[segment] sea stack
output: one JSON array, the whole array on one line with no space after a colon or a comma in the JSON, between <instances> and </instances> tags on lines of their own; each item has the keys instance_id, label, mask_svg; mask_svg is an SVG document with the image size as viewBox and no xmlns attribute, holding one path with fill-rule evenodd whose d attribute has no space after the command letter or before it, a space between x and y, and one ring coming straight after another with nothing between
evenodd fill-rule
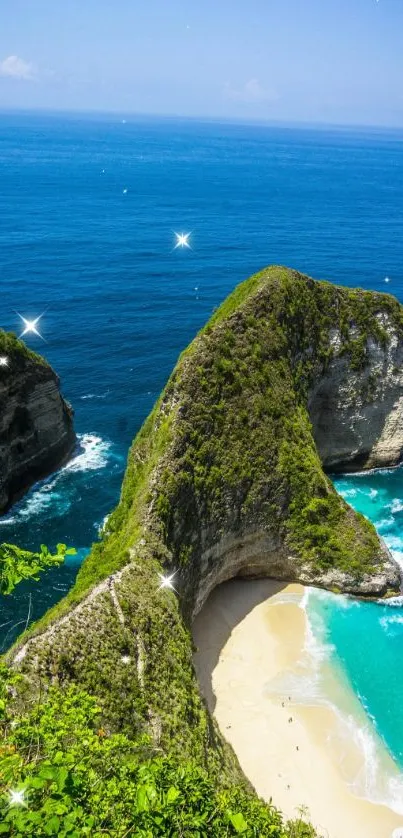
<instances>
[{"instance_id":1,"label":"sea stack","mask_svg":"<svg viewBox=\"0 0 403 838\"><path fill-rule=\"evenodd\" d=\"M379 597L400 589L400 572L370 522L356 512L337 494L325 468L364 468L399 463L403 445L403 308L392 296L322 283L283 267L270 267L238 286L180 358L170 380L131 448L119 505L110 516L101 542L95 546L79 571L74 589L8 653L8 660L28 679L29 695L50 683L75 682L98 697L109 730L148 730L159 748L228 768L234 764L201 699L192 661L191 622L215 586L233 577L265 577L320 586L357 595Z\"/></svg>"},{"instance_id":2,"label":"sea stack","mask_svg":"<svg viewBox=\"0 0 403 838\"><path fill-rule=\"evenodd\" d=\"M43 358L30 350L12 334L0 331L0 513L3 513L35 483L60 467L70 457L76 442L73 424L73 411L60 393L58 376Z\"/></svg>"}]
</instances>

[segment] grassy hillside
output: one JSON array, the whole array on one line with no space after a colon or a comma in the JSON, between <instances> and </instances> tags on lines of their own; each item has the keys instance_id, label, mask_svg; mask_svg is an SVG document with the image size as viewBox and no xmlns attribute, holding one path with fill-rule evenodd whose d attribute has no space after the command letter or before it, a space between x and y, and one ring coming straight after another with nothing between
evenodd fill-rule
<instances>
[{"instance_id":1,"label":"grassy hillside","mask_svg":"<svg viewBox=\"0 0 403 838\"><path fill-rule=\"evenodd\" d=\"M138 434L130 451L120 502L108 520L102 540L96 544L80 570L73 590L19 641L8 660L23 648L24 655L17 665L23 675L12 712L21 713L51 683L64 691L71 685L96 700L106 736L123 735L132 743L148 735L155 751L186 765L192 763L220 788L235 782L248 795L232 752L222 740L199 695L192 663L192 646L189 622L206 569L205 553L210 551L208 571L214 573L214 548L227 536L236 539L256 532L263 533L281 556L292 556L295 578L299 569L308 567L317 578L331 568L358 580L381 569L386 558L373 527L338 496L322 468L313 437L306 403L311 386L327 370L335 350L330 336L336 328L342 338L337 352L347 358L352 372L366 367L368 337L385 347L389 339L376 314L384 312L400 337L403 333L402 307L392 297L320 283L284 268L271 267L237 287L181 357L158 402ZM245 835L307 835L311 832L282 832L273 815L272 826L254 832L237 829ZM176 594L160 587L160 574L175 572ZM216 834L195 830L165 833L175 835Z\"/></svg>"}]
</instances>

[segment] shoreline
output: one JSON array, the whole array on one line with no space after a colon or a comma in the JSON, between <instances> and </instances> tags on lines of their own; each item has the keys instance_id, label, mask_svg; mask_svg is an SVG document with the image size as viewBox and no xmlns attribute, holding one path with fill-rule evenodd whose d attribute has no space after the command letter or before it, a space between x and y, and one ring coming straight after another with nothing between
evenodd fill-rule
<instances>
[{"instance_id":1,"label":"shoreline","mask_svg":"<svg viewBox=\"0 0 403 838\"><path fill-rule=\"evenodd\" d=\"M301 810L325 838L392 838L394 829L403 828L403 817L386 806L355 796L348 779L357 775L365 757L352 739L341 740L339 714L329 705L307 701L303 704L293 697L293 683L299 686L307 627L307 617L301 604L305 589L299 585L287 585L270 580L247 581L235 579L215 589L194 622L193 635L197 649L194 661L202 692L223 734L234 750L245 774L262 798L273 803L290 819L298 816Z\"/></svg>"}]
</instances>

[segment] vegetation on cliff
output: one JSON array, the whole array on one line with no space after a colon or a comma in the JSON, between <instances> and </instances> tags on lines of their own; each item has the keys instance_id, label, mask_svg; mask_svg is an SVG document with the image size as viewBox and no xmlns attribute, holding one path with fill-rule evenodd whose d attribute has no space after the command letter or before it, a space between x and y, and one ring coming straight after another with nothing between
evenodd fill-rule
<instances>
[{"instance_id":1,"label":"vegetation on cliff","mask_svg":"<svg viewBox=\"0 0 403 838\"><path fill-rule=\"evenodd\" d=\"M112 734L101 726L101 711L92 697L74 687L64 691L52 688L45 702L38 702L26 715L12 718L7 711L7 691L17 680L3 668L0 674L0 730L2 737L0 756L0 834L22 838L55 835L64 838L102 837L121 838L132 835L142 838L185 836L208 838L242 835L246 838L269 836L273 838L313 838L314 831L300 819L285 825L274 807L266 805L241 786L220 786L193 760L179 760L157 751L149 737L145 736L133 740L122 734Z\"/></svg>"},{"instance_id":2,"label":"vegetation on cliff","mask_svg":"<svg viewBox=\"0 0 403 838\"><path fill-rule=\"evenodd\" d=\"M194 674L189 621L205 574L214 572L214 558L203 558L229 534L238 538L257 531L265 533L281 556L292 556L295 579L306 568L316 577L333 569L357 581L384 567L385 556L374 528L339 497L324 472L315 446L308 410L309 393L316 380L325 373L335 352L346 357L353 371L365 367L369 337L383 346L389 340L379 313L403 336L402 308L392 297L316 282L293 271L274 267L255 275L236 289L181 357L159 401L132 445L119 505L107 521L104 535L86 560L69 595L24 636L10 655L22 673L11 712L27 714L33 700L45 702L44 717L65 695L96 707L97 724L108 735L99 739L84 713L88 739L113 765L113 772L134 784L129 800L140 777L158 776L164 808L187 796L180 817L193 813L192 792L199 782L211 791L211 803L195 806L210 826L164 821L165 813L158 813L166 835L204 835L311 835L310 831L293 833L281 826L276 814L253 801L230 748L224 743L200 696ZM86 785L79 803L87 817L94 817L92 791ZM161 586L161 574L173 572L178 595ZM94 760L95 779L107 797L109 778L98 774L98 750ZM137 821L138 835L159 835L147 820ZM7 739L23 759L14 780L23 778L26 767L19 742ZM142 750L146 737L151 743L151 763ZM45 745L42 758L53 761L53 752ZM341 343L335 350L332 336L336 329ZM50 682L55 686L46 699L41 697ZM172 786L171 801L163 798ZM216 834L210 829L218 817ZM38 790L37 808L43 804Z\"/></svg>"},{"instance_id":3,"label":"vegetation on cliff","mask_svg":"<svg viewBox=\"0 0 403 838\"><path fill-rule=\"evenodd\" d=\"M0 354L10 360L8 361L15 361L19 363L24 362L28 359L33 361L43 366L48 366L47 362L42 356L28 348L26 344L21 340L12 332L6 332L0 328ZM5 366L2 371L7 370L7 366Z\"/></svg>"},{"instance_id":4,"label":"vegetation on cliff","mask_svg":"<svg viewBox=\"0 0 403 838\"><path fill-rule=\"evenodd\" d=\"M182 356L160 400L133 443L119 506L108 520L108 536L94 551L79 574L73 597L80 596L98 580L127 562L127 550L140 535L146 515L158 537L161 564L171 563L176 567L197 562L201 546L200 527L210 527L216 536L230 528L241 529L258 523L286 543L302 563L310 563L314 569L337 568L359 576L382 564L379 541L372 525L355 512L339 497L322 469L315 445L307 408L307 396L315 378L325 371L334 353L330 335L335 328L340 332L342 345L338 352L348 356L352 369L365 365L368 337L383 344L388 338L377 317L380 311L387 314L395 328L403 335L403 316L401 307L394 297L316 282L287 269L273 267L249 279L233 292Z\"/></svg>"}]
</instances>

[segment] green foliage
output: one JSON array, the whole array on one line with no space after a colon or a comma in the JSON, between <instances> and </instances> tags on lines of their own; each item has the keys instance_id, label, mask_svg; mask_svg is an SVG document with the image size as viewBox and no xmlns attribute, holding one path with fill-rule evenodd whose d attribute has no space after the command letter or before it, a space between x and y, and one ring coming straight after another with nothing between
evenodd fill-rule
<instances>
[{"instance_id":1,"label":"green foliage","mask_svg":"<svg viewBox=\"0 0 403 838\"><path fill-rule=\"evenodd\" d=\"M66 555L76 554L75 548L69 548L64 544L58 543L56 549L56 553L52 554L45 545L41 545L39 552L34 552L23 549L15 545L6 543L0 544L0 593L7 595L11 593L17 584L24 580L31 579L38 581L40 573L50 567L54 567L59 565L63 562Z\"/></svg>"},{"instance_id":2,"label":"green foliage","mask_svg":"<svg viewBox=\"0 0 403 838\"><path fill-rule=\"evenodd\" d=\"M161 470L156 495L156 508L168 546L181 565L188 546L197 556L195 522L200 518L211 532L241 531L259 523L267 530L286 541L298 558L315 569L339 568L356 576L371 571L381 559L379 544L374 528L364 523L336 493L322 469L313 437L306 401L313 382L325 372L333 355L331 332L338 329L342 344L339 354L348 354L353 371L365 364L369 337L384 345L387 336L376 317L380 310L388 315L395 327L402 332L401 306L389 296L338 288L328 283L318 283L282 268L272 268L242 284L219 309L205 329L181 359L174 376L175 395L181 402L181 421L177 424L175 451ZM374 392L375 383L369 378L368 395Z\"/></svg>"},{"instance_id":3,"label":"green foliage","mask_svg":"<svg viewBox=\"0 0 403 838\"><path fill-rule=\"evenodd\" d=\"M9 365L2 368L2 376L10 374L21 364L26 362L27 359L34 360L36 365L47 366L47 362L43 357L29 349L24 342L19 339L14 333L4 331L0 329L0 354L9 357Z\"/></svg>"},{"instance_id":4,"label":"green foliage","mask_svg":"<svg viewBox=\"0 0 403 838\"><path fill-rule=\"evenodd\" d=\"M372 572L379 549L378 537L372 525L361 516L357 515L334 490L333 486L322 470L315 448L308 418L301 407L293 419L284 419L284 438L279 450L278 471L286 482L290 493L289 514L284 523L290 545L303 561L311 562L314 568L321 570L337 567L358 577L364 572Z\"/></svg>"},{"instance_id":5,"label":"green foliage","mask_svg":"<svg viewBox=\"0 0 403 838\"><path fill-rule=\"evenodd\" d=\"M100 725L101 712L94 699L84 692L71 687L63 692L54 688L24 716L12 716L4 707L0 722L3 743L0 753L0 834L20 838L57 835L61 838L101 837L120 838L130 835L145 838L192 836L196 838L218 838L240 835L250 838L269 836L273 838L314 838L314 829L300 819L285 825L279 813L239 786L220 785L192 760L181 761L154 751L150 740L144 736L134 741L121 734L111 734ZM0 696L5 694L7 673L4 667L0 675ZM12 803L11 790L22 793L22 803Z\"/></svg>"}]
</instances>

